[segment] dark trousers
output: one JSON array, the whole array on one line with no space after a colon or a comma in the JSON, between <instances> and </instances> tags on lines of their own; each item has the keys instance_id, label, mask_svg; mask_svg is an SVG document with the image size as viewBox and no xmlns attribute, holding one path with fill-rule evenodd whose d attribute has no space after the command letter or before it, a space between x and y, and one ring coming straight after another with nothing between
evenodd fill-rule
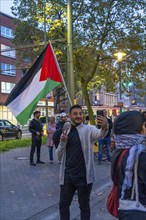
<instances>
[{"instance_id":1,"label":"dark trousers","mask_svg":"<svg viewBox=\"0 0 146 220\"><path fill-rule=\"evenodd\" d=\"M78 178L74 179L66 178L65 179L64 185L61 185L60 188L61 189L60 194L60 200L59 204L60 214L60 219L63 220L70 220L70 210L69 210L75 191L77 190L79 206L81 213L81 220L90 220L90 203L89 205L90 199L90 195L92 187L93 184L87 184L85 178L82 181L82 178Z\"/></svg>"},{"instance_id":2,"label":"dark trousers","mask_svg":"<svg viewBox=\"0 0 146 220\"><path fill-rule=\"evenodd\" d=\"M53 146L49 146L48 149L49 147L49 155L50 161L53 161Z\"/></svg>"},{"instance_id":3,"label":"dark trousers","mask_svg":"<svg viewBox=\"0 0 146 220\"><path fill-rule=\"evenodd\" d=\"M31 149L30 154L30 161L33 162L34 152L35 154L35 148L37 148L37 161L41 160L40 159L40 155L41 145L41 141L42 143L41 139L39 139L33 138L32 141Z\"/></svg>"}]
</instances>

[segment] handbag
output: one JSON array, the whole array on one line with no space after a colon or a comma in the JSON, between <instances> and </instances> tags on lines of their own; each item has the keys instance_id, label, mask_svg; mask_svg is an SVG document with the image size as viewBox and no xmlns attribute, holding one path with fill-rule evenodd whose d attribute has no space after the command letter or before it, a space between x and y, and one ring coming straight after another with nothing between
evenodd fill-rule
<instances>
[{"instance_id":1,"label":"handbag","mask_svg":"<svg viewBox=\"0 0 146 220\"><path fill-rule=\"evenodd\" d=\"M108 196L106 204L107 209L110 214L115 217L118 217L119 200L118 191L118 174L121 163L122 160L124 156L129 149L127 148L125 149L124 149L119 157L118 162L117 168L114 180L114 184L112 189L109 195Z\"/></svg>"},{"instance_id":2,"label":"handbag","mask_svg":"<svg viewBox=\"0 0 146 220\"><path fill-rule=\"evenodd\" d=\"M136 161L134 167L134 179L132 188L131 199L120 199L119 202L119 210L130 210L128 211L132 210L146 212L146 207L142 205L139 201L138 183L138 166L139 154L136 158ZM134 196L135 194L135 198L134 200Z\"/></svg>"}]
</instances>

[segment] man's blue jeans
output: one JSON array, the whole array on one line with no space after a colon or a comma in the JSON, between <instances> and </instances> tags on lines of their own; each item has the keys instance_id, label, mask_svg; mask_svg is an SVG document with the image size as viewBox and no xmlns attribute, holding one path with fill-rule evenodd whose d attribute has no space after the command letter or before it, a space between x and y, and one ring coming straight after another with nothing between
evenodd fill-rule
<instances>
[{"instance_id":1,"label":"man's blue jeans","mask_svg":"<svg viewBox=\"0 0 146 220\"><path fill-rule=\"evenodd\" d=\"M110 149L111 145L111 138L110 137L108 138L101 139L98 141L99 145L98 160L101 161L102 159L103 147L105 144L106 150L106 155L109 162L111 159L111 153Z\"/></svg>"}]
</instances>

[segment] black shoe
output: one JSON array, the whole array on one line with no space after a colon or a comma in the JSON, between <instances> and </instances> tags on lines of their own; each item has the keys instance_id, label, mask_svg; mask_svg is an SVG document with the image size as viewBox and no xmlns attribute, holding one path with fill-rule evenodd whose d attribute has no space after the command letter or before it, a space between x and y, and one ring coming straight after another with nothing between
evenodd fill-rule
<instances>
[{"instance_id":1,"label":"black shoe","mask_svg":"<svg viewBox=\"0 0 146 220\"><path fill-rule=\"evenodd\" d=\"M40 161L35 162L38 164L45 164L45 162L38 160Z\"/></svg>"},{"instance_id":2,"label":"black shoe","mask_svg":"<svg viewBox=\"0 0 146 220\"><path fill-rule=\"evenodd\" d=\"M30 162L30 166L35 166L37 165L33 162Z\"/></svg>"}]
</instances>

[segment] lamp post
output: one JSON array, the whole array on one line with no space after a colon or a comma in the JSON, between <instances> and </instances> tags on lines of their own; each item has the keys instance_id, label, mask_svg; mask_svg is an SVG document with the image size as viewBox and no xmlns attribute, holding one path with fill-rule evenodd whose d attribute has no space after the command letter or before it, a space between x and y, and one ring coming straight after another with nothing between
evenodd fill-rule
<instances>
[{"instance_id":1,"label":"lamp post","mask_svg":"<svg viewBox=\"0 0 146 220\"><path fill-rule=\"evenodd\" d=\"M122 98L122 83L121 76L122 78L121 73L121 63L123 59L124 55L125 57L126 55L127 54L120 51L116 53L115 52L114 56L117 57L117 58L119 62L119 92L120 102ZM122 106L120 106L120 113L122 113Z\"/></svg>"},{"instance_id":2,"label":"lamp post","mask_svg":"<svg viewBox=\"0 0 146 220\"><path fill-rule=\"evenodd\" d=\"M67 21L68 19L67 28L67 52L68 68L68 89L72 104L74 104L74 73L73 56L73 32L72 15L72 0L68 0L67 5Z\"/></svg>"}]
</instances>

